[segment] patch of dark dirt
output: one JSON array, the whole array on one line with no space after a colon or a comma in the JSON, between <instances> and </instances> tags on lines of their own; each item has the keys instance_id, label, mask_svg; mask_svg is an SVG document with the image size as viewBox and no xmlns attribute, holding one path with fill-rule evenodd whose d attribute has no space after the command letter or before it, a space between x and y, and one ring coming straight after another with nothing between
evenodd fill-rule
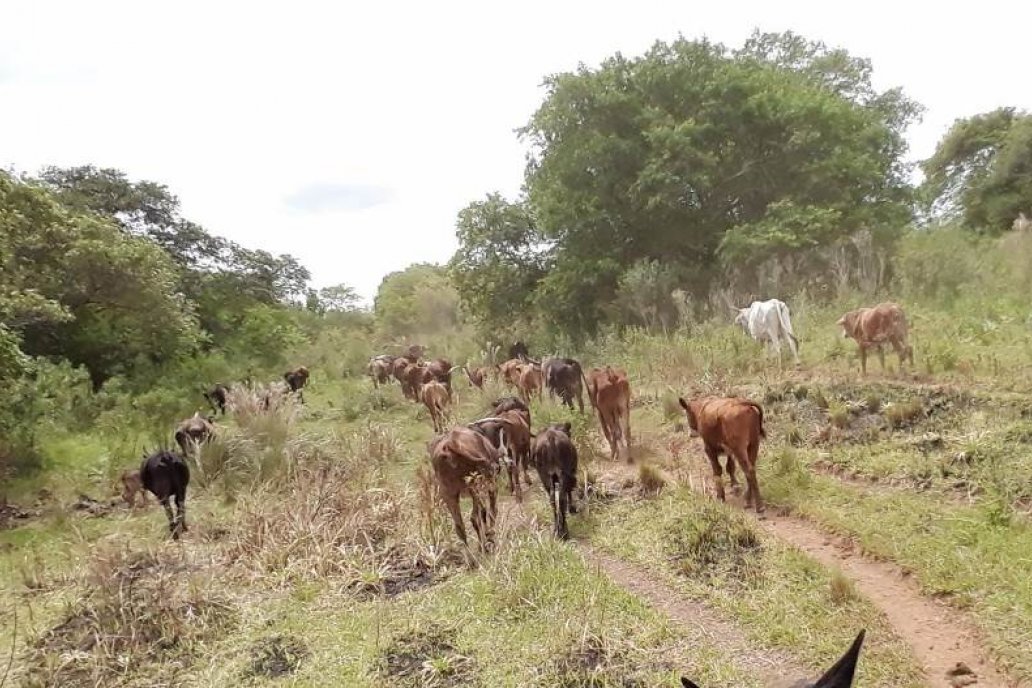
<instances>
[{"instance_id":1,"label":"patch of dark dirt","mask_svg":"<svg viewBox=\"0 0 1032 688\"><path fill-rule=\"evenodd\" d=\"M379 672L392 686L411 687L437 686L441 688L468 685L474 681L475 665L471 658L460 653L454 645L454 631L436 625L432 625L421 629L399 635L393 639L383 653L379 665Z\"/></svg>"},{"instance_id":2,"label":"patch of dark dirt","mask_svg":"<svg viewBox=\"0 0 1032 688\"><path fill-rule=\"evenodd\" d=\"M307 646L301 639L288 635L276 635L260 639L250 647L250 664L247 670L249 677L262 676L272 678L276 678L296 672L309 653Z\"/></svg>"},{"instance_id":3,"label":"patch of dark dirt","mask_svg":"<svg viewBox=\"0 0 1032 688\"><path fill-rule=\"evenodd\" d=\"M2 500L0 503L0 530L6 530L20 527L37 518L41 515L39 510L22 508Z\"/></svg>"},{"instance_id":4,"label":"patch of dark dirt","mask_svg":"<svg viewBox=\"0 0 1032 688\"><path fill-rule=\"evenodd\" d=\"M70 509L91 518L102 517L108 515L119 506L120 500L114 499L103 501L96 500L85 494L80 493L76 501L70 505Z\"/></svg>"},{"instance_id":5,"label":"patch of dark dirt","mask_svg":"<svg viewBox=\"0 0 1032 688\"><path fill-rule=\"evenodd\" d=\"M559 657L552 665L548 684L562 688L601 688L611 686L619 686L623 688L643 688L647 685L644 679L640 677L636 663L620 648L611 646L603 639L592 635L571 646L568 651Z\"/></svg>"}]
</instances>

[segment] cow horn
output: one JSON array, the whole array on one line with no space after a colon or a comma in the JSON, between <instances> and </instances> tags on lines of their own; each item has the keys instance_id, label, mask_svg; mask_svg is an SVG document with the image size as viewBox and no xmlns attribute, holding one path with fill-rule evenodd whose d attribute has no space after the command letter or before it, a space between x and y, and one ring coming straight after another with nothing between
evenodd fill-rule
<instances>
[{"instance_id":1,"label":"cow horn","mask_svg":"<svg viewBox=\"0 0 1032 688\"><path fill-rule=\"evenodd\" d=\"M455 371L463 369L463 366L459 365L457 365L452 367L449 371L449 375L455 372Z\"/></svg>"}]
</instances>

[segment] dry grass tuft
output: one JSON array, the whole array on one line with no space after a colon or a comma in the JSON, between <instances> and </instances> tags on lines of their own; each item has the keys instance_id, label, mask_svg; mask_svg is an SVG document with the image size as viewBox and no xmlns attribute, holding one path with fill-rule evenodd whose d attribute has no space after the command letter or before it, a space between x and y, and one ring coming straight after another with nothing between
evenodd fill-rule
<instances>
[{"instance_id":1,"label":"dry grass tuft","mask_svg":"<svg viewBox=\"0 0 1032 688\"><path fill-rule=\"evenodd\" d=\"M638 482L640 486L641 493L646 496L654 496L660 493L666 485L667 481L660 469L654 465L649 463L640 463L638 473Z\"/></svg>"}]
</instances>

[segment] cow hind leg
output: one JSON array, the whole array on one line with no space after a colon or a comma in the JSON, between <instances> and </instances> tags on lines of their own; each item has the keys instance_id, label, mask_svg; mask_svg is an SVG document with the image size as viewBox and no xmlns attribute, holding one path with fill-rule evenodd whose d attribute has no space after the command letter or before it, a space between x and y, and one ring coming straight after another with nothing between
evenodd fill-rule
<instances>
[{"instance_id":1,"label":"cow hind leg","mask_svg":"<svg viewBox=\"0 0 1032 688\"><path fill-rule=\"evenodd\" d=\"M736 462L734 456L729 453L726 457L726 469L731 487L732 492L737 495L741 492L741 487L737 479L736 470Z\"/></svg>"},{"instance_id":2,"label":"cow hind leg","mask_svg":"<svg viewBox=\"0 0 1032 688\"><path fill-rule=\"evenodd\" d=\"M558 490L558 504L557 515L558 519L556 523L557 527L557 536L561 539L568 539L569 535L566 518L570 506L569 499L569 493L566 488L566 485L561 485Z\"/></svg>"},{"instance_id":3,"label":"cow hind leg","mask_svg":"<svg viewBox=\"0 0 1032 688\"><path fill-rule=\"evenodd\" d=\"M723 483L722 470L719 460L719 452L708 447L704 450L711 465L713 484L717 497L721 502L726 501L726 496Z\"/></svg>"},{"instance_id":4,"label":"cow hind leg","mask_svg":"<svg viewBox=\"0 0 1032 688\"><path fill-rule=\"evenodd\" d=\"M160 499L160 502L165 512L170 532L174 540L178 538L178 532L176 526L176 522L171 503L171 495L168 495Z\"/></svg>"},{"instance_id":5,"label":"cow hind leg","mask_svg":"<svg viewBox=\"0 0 1032 688\"><path fill-rule=\"evenodd\" d=\"M867 348L861 345L859 352L860 359L861 365L861 369L862 375L866 376L867 372Z\"/></svg>"},{"instance_id":6,"label":"cow hind leg","mask_svg":"<svg viewBox=\"0 0 1032 688\"><path fill-rule=\"evenodd\" d=\"M880 343L876 348L877 354L879 359L881 371L885 371L885 355L883 346Z\"/></svg>"},{"instance_id":7,"label":"cow hind leg","mask_svg":"<svg viewBox=\"0 0 1032 688\"><path fill-rule=\"evenodd\" d=\"M461 508L459 502L459 496L456 492L455 493L442 494L441 498L452 519L458 537L462 543L468 545L467 536L461 513Z\"/></svg>"}]
</instances>

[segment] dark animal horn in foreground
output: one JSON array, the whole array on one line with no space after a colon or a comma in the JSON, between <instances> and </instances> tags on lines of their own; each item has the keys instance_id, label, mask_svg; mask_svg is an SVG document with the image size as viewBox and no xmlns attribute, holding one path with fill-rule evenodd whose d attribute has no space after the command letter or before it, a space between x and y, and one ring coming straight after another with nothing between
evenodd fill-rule
<instances>
[{"instance_id":1,"label":"dark animal horn in foreground","mask_svg":"<svg viewBox=\"0 0 1032 688\"><path fill-rule=\"evenodd\" d=\"M700 688L695 683L684 677L681 677L681 683L684 688Z\"/></svg>"},{"instance_id":2,"label":"dark animal horn in foreground","mask_svg":"<svg viewBox=\"0 0 1032 688\"><path fill-rule=\"evenodd\" d=\"M849 688L852 684L860 651L865 635L865 630L861 630L846 653L814 684L812 688Z\"/></svg>"}]
</instances>

